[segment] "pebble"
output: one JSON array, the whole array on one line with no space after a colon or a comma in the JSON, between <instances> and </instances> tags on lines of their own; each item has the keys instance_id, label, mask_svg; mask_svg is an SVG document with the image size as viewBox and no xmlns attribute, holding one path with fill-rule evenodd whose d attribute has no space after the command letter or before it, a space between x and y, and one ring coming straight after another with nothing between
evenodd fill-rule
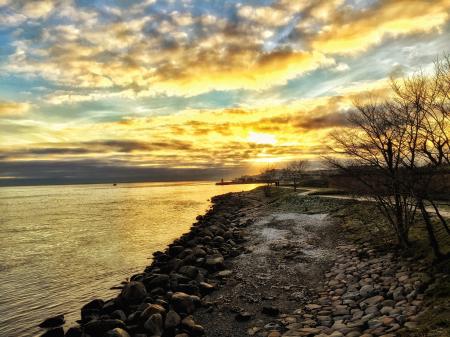
<instances>
[{"instance_id":1,"label":"pebble","mask_svg":"<svg viewBox=\"0 0 450 337\"><path fill-rule=\"evenodd\" d=\"M340 252L331 270L325 274L326 278L323 289L317 289L320 296L316 301L309 303L294 311L301 316L299 323L289 324L283 336L301 336L368 337L381 336L386 337L395 336L395 332L403 327L409 329L413 329L417 326L416 315L421 309L423 302L423 283L417 280L414 268L420 269L421 265L416 261L414 265L408 265L407 261L393 255L392 253L378 254L371 249L349 245L336 247ZM420 279L429 281L429 277L421 276Z\"/></svg>"}]
</instances>

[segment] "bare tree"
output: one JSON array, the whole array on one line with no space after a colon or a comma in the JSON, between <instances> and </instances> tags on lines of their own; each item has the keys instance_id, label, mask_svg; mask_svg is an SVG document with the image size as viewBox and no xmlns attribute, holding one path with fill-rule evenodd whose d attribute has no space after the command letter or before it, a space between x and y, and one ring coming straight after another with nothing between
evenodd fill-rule
<instances>
[{"instance_id":1,"label":"bare tree","mask_svg":"<svg viewBox=\"0 0 450 337\"><path fill-rule=\"evenodd\" d=\"M378 208L384 214L397 238L398 243L403 247L409 247L409 230L413 223L416 212L416 205L413 198L405 191L403 180L405 176L402 170L402 163L405 159L404 150L408 143L406 129L398 117L398 111L393 106L386 102L380 103L372 99L365 102L360 101L354 102L355 110L350 113L349 120L353 127L339 134L333 135L337 145L336 151L351 158L351 162L344 162L329 158L330 163L347 174L352 176L360 182L362 191L375 201Z\"/></svg>"},{"instance_id":2,"label":"bare tree","mask_svg":"<svg viewBox=\"0 0 450 337\"><path fill-rule=\"evenodd\" d=\"M289 163L282 171L282 176L284 180L291 181L293 182L294 191L296 191L297 187L297 183L301 180L306 169L308 165L308 161L304 160L299 160Z\"/></svg>"},{"instance_id":3,"label":"bare tree","mask_svg":"<svg viewBox=\"0 0 450 337\"><path fill-rule=\"evenodd\" d=\"M406 162L402 163L416 183L409 185L411 193L415 198L425 223L430 243L436 257L441 258L443 257L430 216L425 205L426 201L431 204L440 222L449 235L450 229L444 217L440 214L439 209L434 200L436 185L432 183L435 177L445 177L444 170L448 170L450 151L449 143L450 121L449 117L450 101L450 59L449 56L436 60L434 75L428 76L421 72L400 81L392 81L392 87L395 95L393 104L399 109L400 115L408 126L407 133L411 142L407 150Z\"/></svg>"},{"instance_id":4,"label":"bare tree","mask_svg":"<svg viewBox=\"0 0 450 337\"><path fill-rule=\"evenodd\" d=\"M334 136L337 146L337 151L352 159L350 163L329 159L334 166L356 178L369 196L374 199L395 233L399 244L404 247L409 246L409 230L415 222L417 210L422 216L434 255L438 259L443 257L426 203L430 203L444 228L450 233L449 227L434 201L433 180L436 176L442 177L442 169L448 169L450 152L449 145L450 69L450 56L436 60L434 75L428 76L422 72L399 80L391 80L393 95L389 100L378 102L373 98L365 101L354 102L355 110L348 115L353 128Z\"/></svg>"}]
</instances>

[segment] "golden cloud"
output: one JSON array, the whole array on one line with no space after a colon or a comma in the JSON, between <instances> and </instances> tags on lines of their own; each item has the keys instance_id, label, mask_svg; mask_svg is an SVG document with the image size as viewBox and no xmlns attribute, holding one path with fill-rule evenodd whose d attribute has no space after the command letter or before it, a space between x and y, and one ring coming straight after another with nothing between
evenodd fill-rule
<instances>
[{"instance_id":1,"label":"golden cloud","mask_svg":"<svg viewBox=\"0 0 450 337\"><path fill-rule=\"evenodd\" d=\"M16 117L24 115L25 113L29 111L31 107L29 103L18 102L6 101L0 101L0 118L3 117Z\"/></svg>"},{"instance_id":2,"label":"golden cloud","mask_svg":"<svg viewBox=\"0 0 450 337\"><path fill-rule=\"evenodd\" d=\"M115 16L114 20L101 21L93 11L75 9L69 2L55 10L54 1L26 2L30 15L44 16L51 12L60 17L70 17L73 22L66 25L47 26L37 41L22 40L16 41L16 51L10 58L6 71L37 75L67 86L92 90L103 88L118 88L125 95L132 93L143 96L165 93L172 95L192 96L214 90L233 90L238 89L261 90L284 84L289 80L319 68L334 65L335 71L346 71L346 64L337 64L333 57L337 54L353 54L365 51L371 46L378 44L385 38L420 32L428 32L441 28L449 18L450 4L448 0L427 1L423 0L384 0L364 10L360 10L344 5L343 0L328 0L296 2L281 0L270 6L237 5L238 18L236 22L230 19L206 15L195 17L186 12L154 13L138 16L138 7L134 6L128 11L110 7L109 12ZM56 97L53 101L97 99L100 95L85 95L78 92L74 95L66 94ZM291 33L278 30L294 22L298 17L298 23Z\"/></svg>"},{"instance_id":3,"label":"golden cloud","mask_svg":"<svg viewBox=\"0 0 450 337\"><path fill-rule=\"evenodd\" d=\"M326 54L353 54L367 50L368 47L378 44L386 37L392 37L419 32L427 32L440 27L449 20L450 1L446 0L427 1L419 0L385 0L371 9L355 13L351 15L344 10L336 11L332 17L332 20L326 24L318 35L312 36L310 44L313 49Z\"/></svg>"}]
</instances>

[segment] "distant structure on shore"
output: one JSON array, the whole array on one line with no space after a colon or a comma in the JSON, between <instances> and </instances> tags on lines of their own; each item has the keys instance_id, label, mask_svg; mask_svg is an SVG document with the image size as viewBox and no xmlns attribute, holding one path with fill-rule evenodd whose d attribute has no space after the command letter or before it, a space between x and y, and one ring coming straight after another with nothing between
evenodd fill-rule
<instances>
[{"instance_id":1,"label":"distant structure on shore","mask_svg":"<svg viewBox=\"0 0 450 337\"><path fill-rule=\"evenodd\" d=\"M257 175L246 175L227 181L222 180L215 185L246 184L271 184L285 186L302 186L306 187L327 188L364 192L365 188L358 179L350 173L344 173L334 169L313 170L300 172L296 176L296 185L293 181L292 175L287 174L283 169L271 169ZM448 200L448 191L450 188L450 165L436 172L431 173L431 179L430 183L434 192L444 199ZM368 167L362 167L358 169L368 176L377 181L381 179L378 174Z\"/></svg>"},{"instance_id":2,"label":"distant structure on shore","mask_svg":"<svg viewBox=\"0 0 450 337\"><path fill-rule=\"evenodd\" d=\"M292 183L292 179L285 177L285 172L280 169L272 169L257 175L244 175L240 177L233 179L229 181L224 181L222 178L221 181L216 183L216 185L245 184L261 184L272 183L276 185L288 185ZM328 187L328 179L331 175L337 173L333 170L312 170L310 171L306 171L301 173L301 179L302 183L306 186L317 187Z\"/></svg>"}]
</instances>

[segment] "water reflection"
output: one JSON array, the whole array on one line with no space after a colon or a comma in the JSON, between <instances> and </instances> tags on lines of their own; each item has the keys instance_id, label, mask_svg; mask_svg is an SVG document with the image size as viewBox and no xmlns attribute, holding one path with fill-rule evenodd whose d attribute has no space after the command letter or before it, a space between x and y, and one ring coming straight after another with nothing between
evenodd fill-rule
<instances>
[{"instance_id":1,"label":"water reflection","mask_svg":"<svg viewBox=\"0 0 450 337\"><path fill-rule=\"evenodd\" d=\"M253 189L255 185L238 185L216 186L210 183L181 183L173 184L147 183L140 184L55 186L0 188L0 294L0 336L36 336L38 331L36 327L42 319L55 314L66 313L66 319L73 322L77 319L81 304L93 298L112 296L117 292L109 289L132 274L140 271L149 263L148 258L153 251L162 249L173 240L188 230L197 215L203 213L209 206L208 199L217 194Z\"/></svg>"}]
</instances>

